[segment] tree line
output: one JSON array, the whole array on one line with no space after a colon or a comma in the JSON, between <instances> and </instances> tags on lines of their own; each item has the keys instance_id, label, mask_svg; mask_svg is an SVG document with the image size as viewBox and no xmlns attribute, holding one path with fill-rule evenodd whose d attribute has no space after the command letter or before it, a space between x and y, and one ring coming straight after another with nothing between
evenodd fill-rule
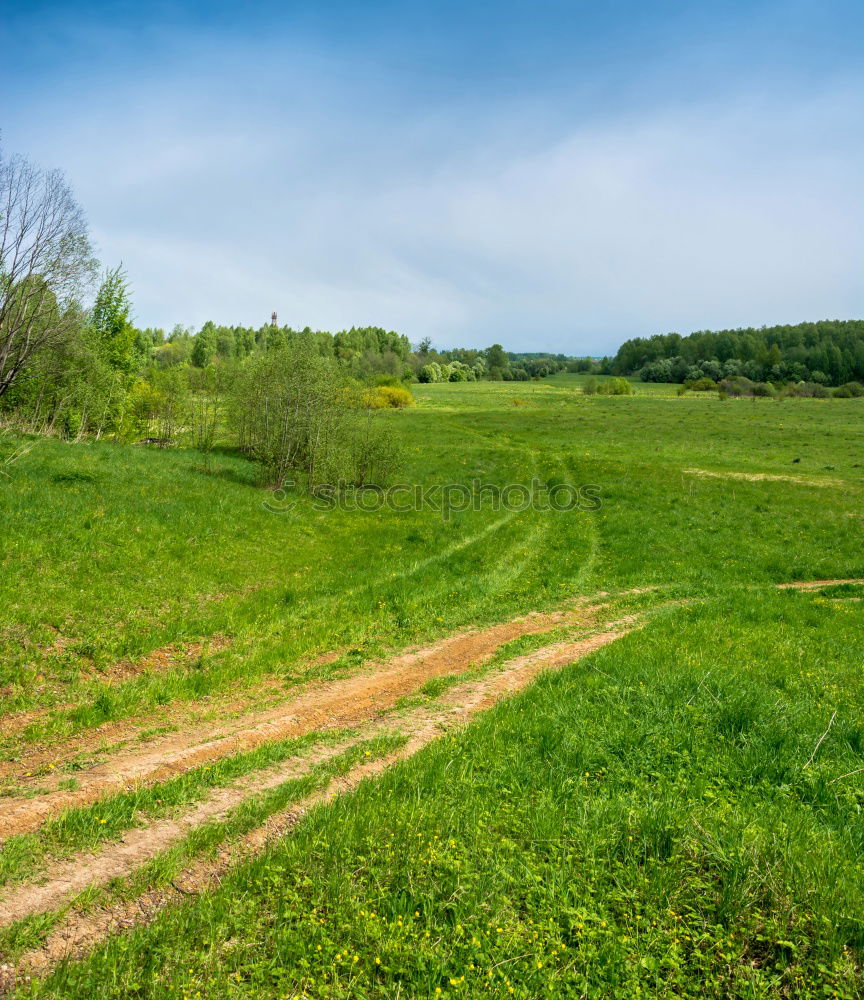
<instances>
[{"instance_id":1,"label":"tree line","mask_svg":"<svg viewBox=\"0 0 864 1000\"><path fill-rule=\"evenodd\" d=\"M854 382L864 382L864 320L825 320L792 325L713 331L698 331L687 336L671 333L627 340L619 349L611 365L613 373L623 375L639 375L643 381L684 383L706 378L716 383L728 379L745 379L751 382L778 385L809 383L817 385L839 387Z\"/></svg>"},{"instance_id":2,"label":"tree line","mask_svg":"<svg viewBox=\"0 0 864 1000\"><path fill-rule=\"evenodd\" d=\"M4 158L0 148L0 413L34 430L78 439L88 436L134 440L142 435L167 440L187 426L189 415L218 386L245 383L238 373L266 355L300 350L306 359L324 358L341 376L381 391L360 393L369 409L406 405L411 396L396 390L412 382L539 379L563 371L609 371L591 359L548 354L512 354L496 343L484 349L462 348L435 350L427 337L413 348L406 335L371 326L333 332L264 323L257 327L206 322L198 331L177 325L169 332L156 328L139 328L134 324L127 277L121 266L104 270L101 277L84 218L70 188L57 171L45 171L19 156Z\"/></svg>"},{"instance_id":3,"label":"tree line","mask_svg":"<svg viewBox=\"0 0 864 1000\"><path fill-rule=\"evenodd\" d=\"M506 352L499 343L484 349L455 348L441 351L433 349L428 338L420 342L410 361L418 381L425 383L487 380L496 381L524 381L543 378L563 372L609 373L609 359L598 361L589 357L577 357L560 354Z\"/></svg>"},{"instance_id":4,"label":"tree line","mask_svg":"<svg viewBox=\"0 0 864 1000\"><path fill-rule=\"evenodd\" d=\"M335 335L268 325L256 330L207 324L195 335L178 327L170 334L134 326L128 278L121 266L100 270L80 207L59 172L43 170L21 157L3 158L0 150L0 419L27 431L78 440L87 437L165 445L182 442L200 449L208 466L216 441L230 442L260 464L266 483L281 484L289 477L310 490L325 482L361 487L387 478L399 460L393 426L379 411L411 405L413 398L401 380L410 347L406 337L376 328L355 328Z\"/></svg>"}]
</instances>

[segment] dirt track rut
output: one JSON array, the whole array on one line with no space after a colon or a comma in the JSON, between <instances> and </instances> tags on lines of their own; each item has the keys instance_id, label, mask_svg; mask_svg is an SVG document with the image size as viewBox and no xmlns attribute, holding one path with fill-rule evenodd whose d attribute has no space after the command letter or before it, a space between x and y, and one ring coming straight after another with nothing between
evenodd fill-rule
<instances>
[{"instance_id":1,"label":"dirt track rut","mask_svg":"<svg viewBox=\"0 0 864 1000\"><path fill-rule=\"evenodd\" d=\"M354 788L362 781L409 757L440 736L449 727L464 724L475 713L489 708L497 701L525 687L543 671L558 669L622 637L637 623L631 617L608 625L605 630L574 641L558 642L509 661L500 668L472 680L457 683L431 704L369 723L351 742L386 732L398 732L408 737L402 749L384 758L360 764L345 775L332 780L327 787L275 815L213 860L192 865L169 889L151 890L131 903L125 901L85 915L73 913L54 929L42 947L24 956L18 964L18 973L42 971L63 957L85 951L114 930L149 920L162 906L178 896L201 892L215 883L232 865L262 849L268 842L285 833L308 809ZM247 797L305 772L312 764L342 751L349 744L345 742L261 773L215 794L179 818L163 821L129 832L120 843L111 844L94 854L84 854L56 866L40 886L20 886L0 896L0 926L23 917L56 909L77 892L130 873L203 822L224 817L230 809Z\"/></svg>"},{"instance_id":2,"label":"dirt track rut","mask_svg":"<svg viewBox=\"0 0 864 1000\"><path fill-rule=\"evenodd\" d=\"M430 679L462 671L487 661L502 644L525 635L540 634L565 625L592 624L599 609L593 606L528 616L481 630L450 636L431 646L403 654L356 675L313 687L266 711L246 715L221 727L203 727L118 751L107 760L76 773L77 787L71 791L59 787L60 775L38 778L39 795L26 794L5 797L0 815L0 838L36 830L45 820L67 808L89 804L112 792L119 792L142 783L151 784L212 761L278 739L297 737L316 729L350 726L367 721ZM21 769L33 770L37 760L29 756L13 776L22 781ZM54 747L50 758L56 759L59 751Z\"/></svg>"}]
</instances>

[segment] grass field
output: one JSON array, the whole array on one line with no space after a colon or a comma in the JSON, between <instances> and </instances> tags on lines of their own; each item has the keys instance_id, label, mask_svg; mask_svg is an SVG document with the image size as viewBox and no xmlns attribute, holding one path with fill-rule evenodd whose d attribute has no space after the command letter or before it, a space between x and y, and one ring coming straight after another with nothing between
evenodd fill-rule
<instances>
[{"instance_id":1,"label":"grass field","mask_svg":"<svg viewBox=\"0 0 864 1000\"><path fill-rule=\"evenodd\" d=\"M583 396L578 375L539 382L415 385L416 407L386 414L405 446L405 484L569 484L599 488L599 510L328 510L292 494L290 510L275 513L250 464L226 448L207 466L197 452L37 439L0 481L0 792L0 987L17 997L846 997L864 996L864 546L864 408L859 400L722 400L639 385L635 397ZM806 590L778 584L826 581Z\"/></svg>"}]
</instances>

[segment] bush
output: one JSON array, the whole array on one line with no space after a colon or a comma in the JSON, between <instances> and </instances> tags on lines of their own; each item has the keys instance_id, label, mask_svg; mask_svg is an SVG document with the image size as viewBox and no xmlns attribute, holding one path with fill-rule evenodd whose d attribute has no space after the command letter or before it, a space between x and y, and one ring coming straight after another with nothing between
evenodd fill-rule
<instances>
[{"instance_id":1,"label":"bush","mask_svg":"<svg viewBox=\"0 0 864 1000\"><path fill-rule=\"evenodd\" d=\"M785 395L794 398L811 398L813 394L813 389L814 383L808 383L800 380L800 382L787 386L785 390Z\"/></svg>"},{"instance_id":2,"label":"bush","mask_svg":"<svg viewBox=\"0 0 864 1000\"><path fill-rule=\"evenodd\" d=\"M280 485L295 475L311 491L343 482L363 486L379 481L390 473L398 461L398 450L392 439L392 421L381 421L351 384L336 360L317 354L312 346L301 341L271 350L247 364L235 381L231 389L230 415L240 446L260 463L269 484ZM382 395L409 393L401 387L382 386L366 391Z\"/></svg>"},{"instance_id":3,"label":"bush","mask_svg":"<svg viewBox=\"0 0 864 1000\"><path fill-rule=\"evenodd\" d=\"M458 361L453 361L442 370L445 380L451 382L460 382L473 381L475 378L474 372L466 365Z\"/></svg>"},{"instance_id":4,"label":"bush","mask_svg":"<svg viewBox=\"0 0 864 1000\"><path fill-rule=\"evenodd\" d=\"M381 385L374 388L368 389L363 393L362 398L363 405L371 409L398 408L405 408L414 404L414 398L410 391L402 385Z\"/></svg>"},{"instance_id":5,"label":"bush","mask_svg":"<svg viewBox=\"0 0 864 1000\"><path fill-rule=\"evenodd\" d=\"M752 389L752 395L755 397L768 397L770 398L776 396L776 391L770 382L758 382L753 384Z\"/></svg>"},{"instance_id":6,"label":"bush","mask_svg":"<svg viewBox=\"0 0 864 1000\"><path fill-rule=\"evenodd\" d=\"M712 379L708 377L703 377L692 381L688 381L684 383L685 388L694 391L701 392L712 391L717 388L717 383Z\"/></svg>"},{"instance_id":7,"label":"bush","mask_svg":"<svg viewBox=\"0 0 864 1000\"><path fill-rule=\"evenodd\" d=\"M346 474L352 486L360 488L375 484L380 485L388 481L401 463L401 451L398 444L378 422L380 418L373 414L371 410L367 410L365 417L348 428L345 441L347 448Z\"/></svg>"},{"instance_id":8,"label":"bush","mask_svg":"<svg viewBox=\"0 0 864 1000\"><path fill-rule=\"evenodd\" d=\"M754 395L753 389L755 384L748 378L742 375L728 376L721 381L718 386L718 391L729 397L733 397L738 398L744 396L750 396Z\"/></svg>"},{"instance_id":9,"label":"bush","mask_svg":"<svg viewBox=\"0 0 864 1000\"><path fill-rule=\"evenodd\" d=\"M436 362L430 362L419 369L417 376L419 383L437 383L445 380L441 366Z\"/></svg>"},{"instance_id":10,"label":"bush","mask_svg":"<svg viewBox=\"0 0 864 1000\"><path fill-rule=\"evenodd\" d=\"M635 394L632 385L626 379L618 377L614 377L606 380L600 384L597 390L600 394L620 396L621 395L630 395Z\"/></svg>"},{"instance_id":11,"label":"bush","mask_svg":"<svg viewBox=\"0 0 864 1000\"><path fill-rule=\"evenodd\" d=\"M592 376L585 380L582 390L583 394L592 395L596 394L598 390L598 379Z\"/></svg>"}]
</instances>

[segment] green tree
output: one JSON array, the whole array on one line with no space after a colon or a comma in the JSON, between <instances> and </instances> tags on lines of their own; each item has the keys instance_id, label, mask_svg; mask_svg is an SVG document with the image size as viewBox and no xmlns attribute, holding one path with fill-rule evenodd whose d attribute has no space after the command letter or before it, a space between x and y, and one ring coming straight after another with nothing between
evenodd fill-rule
<instances>
[{"instance_id":1,"label":"green tree","mask_svg":"<svg viewBox=\"0 0 864 1000\"><path fill-rule=\"evenodd\" d=\"M487 370L494 379L499 380L503 377L504 372L509 368L509 361L503 348L500 344L494 344L488 348L484 352Z\"/></svg>"},{"instance_id":2,"label":"green tree","mask_svg":"<svg viewBox=\"0 0 864 1000\"><path fill-rule=\"evenodd\" d=\"M141 367L144 359L139 348L138 333L130 321L131 301L127 276L121 265L106 271L96 296L91 316L91 324L95 333L100 353L112 368L126 376L133 376Z\"/></svg>"},{"instance_id":3,"label":"green tree","mask_svg":"<svg viewBox=\"0 0 864 1000\"><path fill-rule=\"evenodd\" d=\"M217 350L217 333L215 325L212 321L207 321L194 338L191 356L192 364L200 368L206 367L215 357Z\"/></svg>"}]
</instances>

